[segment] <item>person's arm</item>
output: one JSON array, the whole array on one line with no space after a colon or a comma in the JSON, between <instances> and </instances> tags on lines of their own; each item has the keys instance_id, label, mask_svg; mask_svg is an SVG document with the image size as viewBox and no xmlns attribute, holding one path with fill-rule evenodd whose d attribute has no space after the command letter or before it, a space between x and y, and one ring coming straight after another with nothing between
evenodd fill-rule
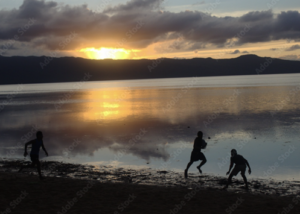
<instances>
[{"instance_id":1,"label":"person's arm","mask_svg":"<svg viewBox=\"0 0 300 214\"><path fill-rule=\"evenodd\" d=\"M48 156L48 153L45 147L44 146L43 142L42 144L42 148L47 156Z\"/></svg>"},{"instance_id":2,"label":"person's arm","mask_svg":"<svg viewBox=\"0 0 300 214\"><path fill-rule=\"evenodd\" d=\"M226 174L227 176L229 174L233 166L233 163L231 159L229 170Z\"/></svg>"},{"instance_id":3,"label":"person's arm","mask_svg":"<svg viewBox=\"0 0 300 214\"><path fill-rule=\"evenodd\" d=\"M247 160L245 158L245 162L248 167L249 168L248 173L251 174L251 168Z\"/></svg>"},{"instance_id":4,"label":"person's arm","mask_svg":"<svg viewBox=\"0 0 300 214\"><path fill-rule=\"evenodd\" d=\"M24 157L26 157L28 153L27 152L27 146L31 144L33 144L34 140L32 140L30 141L25 144L25 148Z\"/></svg>"},{"instance_id":5,"label":"person's arm","mask_svg":"<svg viewBox=\"0 0 300 214\"><path fill-rule=\"evenodd\" d=\"M199 144L195 144L194 148L197 149L201 149L201 146Z\"/></svg>"}]
</instances>

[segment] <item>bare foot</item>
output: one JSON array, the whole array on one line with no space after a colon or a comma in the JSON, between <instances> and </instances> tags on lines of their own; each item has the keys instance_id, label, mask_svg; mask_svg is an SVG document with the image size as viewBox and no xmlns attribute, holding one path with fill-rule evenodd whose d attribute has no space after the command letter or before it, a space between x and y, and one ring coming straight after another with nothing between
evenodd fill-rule
<instances>
[{"instance_id":1,"label":"bare foot","mask_svg":"<svg viewBox=\"0 0 300 214\"><path fill-rule=\"evenodd\" d=\"M185 170L184 173L184 177L187 178L188 177L187 170Z\"/></svg>"},{"instance_id":2,"label":"bare foot","mask_svg":"<svg viewBox=\"0 0 300 214\"><path fill-rule=\"evenodd\" d=\"M199 171L201 175L202 173L202 171L198 165L197 168Z\"/></svg>"}]
</instances>

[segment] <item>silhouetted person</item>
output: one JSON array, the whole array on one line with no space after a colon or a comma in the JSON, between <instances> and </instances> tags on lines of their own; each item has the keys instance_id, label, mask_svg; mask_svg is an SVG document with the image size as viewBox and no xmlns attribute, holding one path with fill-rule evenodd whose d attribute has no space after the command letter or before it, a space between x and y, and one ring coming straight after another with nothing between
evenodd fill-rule
<instances>
[{"instance_id":1,"label":"silhouetted person","mask_svg":"<svg viewBox=\"0 0 300 214\"><path fill-rule=\"evenodd\" d=\"M205 156L201 151L201 149L205 149L205 148L207 144L202 138L203 138L203 134L200 130L197 134L199 136L195 138L194 143L193 150L191 154L190 162L188 163L186 168L185 171L185 178L189 177L188 176L188 171L189 167L193 164L193 162L200 160L202 160L202 161L198 167L197 165L197 168L201 174L202 172L202 170L200 169L207 161Z\"/></svg>"},{"instance_id":2,"label":"silhouetted person","mask_svg":"<svg viewBox=\"0 0 300 214\"><path fill-rule=\"evenodd\" d=\"M27 147L28 145L32 145L31 149L30 156L32 163L31 165L27 166L22 166L19 171L20 172L21 172L23 168L33 167L36 165L37 165L37 169L40 179L44 179L43 178L41 174L41 169L40 165L39 156L40 146L44 150L46 155L48 156L48 153L45 148L43 142L43 135L41 131L38 131L36 134L36 139L30 141L25 144L25 148L24 157L26 157L28 153L27 152Z\"/></svg>"},{"instance_id":3,"label":"silhouetted person","mask_svg":"<svg viewBox=\"0 0 300 214\"><path fill-rule=\"evenodd\" d=\"M231 182L233 176L236 176L240 171L242 176L245 184L246 189L248 189L248 185L246 176L245 175L246 168L248 165L249 169L249 174L251 174L251 169L249 164L247 160L242 156L237 154L237 150L233 149L231 151L231 161L230 165L229 170L226 174L227 175L230 173L229 177L228 178L227 184L224 188L224 189L228 188L228 186ZM235 166L231 173L230 172L231 170L233 166L234 163L235 165Z\"/></svg>"}]
</instances>

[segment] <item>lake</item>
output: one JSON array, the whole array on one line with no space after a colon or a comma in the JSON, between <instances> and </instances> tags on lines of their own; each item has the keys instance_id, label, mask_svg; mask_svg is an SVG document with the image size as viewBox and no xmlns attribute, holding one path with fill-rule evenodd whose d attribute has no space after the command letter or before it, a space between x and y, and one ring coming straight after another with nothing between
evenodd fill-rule
<instances>
[{"instance_id":1,"label":"lake","mask_svg":"<svg viewBox=\"0 0 300 214\"><path fill-rule=\"evenodd\" d=\"M96 165L109 165L126 168L150 168L160 170L183 171L189 161L194 139L199 130L203 131L208 147L203 151L208 161L202 168L204 173L226 176L229 166L230 150L234 148L249 161L252 171L251 177L293 180L300 180L299 156L300 100L300 74L287 74L283 75L265 75L160 79L113 81L82 81L74 83L30 84L0 86L0 158L22 159L25 143L35 137L36 130L42 130L44 134L44 143L50 156L45 158L44 151L40 152L40 159ZM190 172L197 173L197 162L190 167Z\"/></svg>"}]
</instances>

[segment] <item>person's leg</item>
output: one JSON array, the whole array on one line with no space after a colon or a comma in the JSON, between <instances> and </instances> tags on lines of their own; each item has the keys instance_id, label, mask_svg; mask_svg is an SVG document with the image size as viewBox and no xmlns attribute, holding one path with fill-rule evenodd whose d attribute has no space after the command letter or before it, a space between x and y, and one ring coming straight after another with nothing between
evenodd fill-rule
<instances>
[{"instance_id":1,"label":"person's leg","mask_svg":"<svg viewBox=\"0 0 300 214\"><path fill-rule=\"evenodd\" d=\"M240 170L236 164L235 166L231 172L228 178L226 186L225 185L224 189L228 188L229 185L232 181L232 177L237 175L240 171Z\"/></svg>"},{"instance_id":2,"label":"person's leg","mask_svg":"<svg viewBox=\"0 0 300 214\"><path fill-rule=\"evenodd\" d=\"M37 163L37 169L40 179L42 179L43 178L41 174L41 171L40 162L38 159L36 163Z\"/></svg>"},{"instance_id":3,"label":"person's leg","mask_svg":"<svg viewBox=\"0 0 300 214\"><path fill-rule=\"evenodd\" d=\"M199 166L197 166L197 168L202 175L202 170L200 169L207 161L206 157L205 157L203 153L203 156L201 160L202 160Z\"/></svg>"},{"instance_id":4,"label":"person's leg","mask_svg":"<svg viewBox=\"0 0 300 214\"><path fill-rule=\"evenodd\" d=\"M232 181L232 177L235 175L232 173L231 172L228 178L226 186L224 187L225 189L228 188L229 185Z\"/></svg>"},{"instance_id":5,"label":"person's leg","mask_svg":"<svg viewBox=\"0 0 300 214\"><path fill-rule=\"evenodd\" d=\"M190 161L187 165L186 169L185 170L185 178L189 177L188 176L188 170L193 163L193 161Z\"/></svg>"},{"instance_id":6,"label":"person's leg","mask_svg":"<svg viewBox=\"0 0 300 214\"><path fill-rule=\"evenodd\" d=\"M247 179L245 175L246 174L242 172L241 175L243 178L245 185L246 189L248 189L248 184Z\"/></svg>"},{"instance_id":7,"label":"person's leg","mask_svg":"<svg viewBox=\"0 0 300 214\"><path fill-rule=\"evenodd\" d=\"M193 163L193 161L190 161L187 165L186 169L188 172L188 170Z\"/></svg>"}]
</instances>

